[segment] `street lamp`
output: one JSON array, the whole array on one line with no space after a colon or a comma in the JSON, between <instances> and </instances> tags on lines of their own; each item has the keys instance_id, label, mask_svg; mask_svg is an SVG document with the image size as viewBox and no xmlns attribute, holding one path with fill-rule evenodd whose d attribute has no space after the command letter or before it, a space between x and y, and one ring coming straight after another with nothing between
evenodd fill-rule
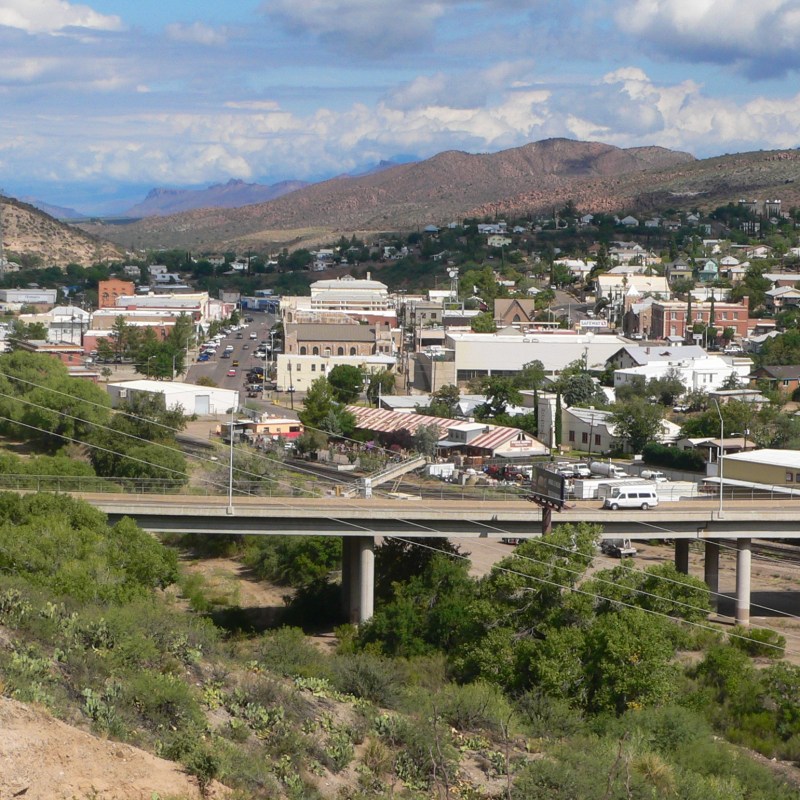
<instances>
[{"instance_id":1,"label":"street lamp","mask_svg":"<svg viewBox=\"0 0 800 800\"><path fill-rule=\"evenodd\" d=\"M231 408L231 413L229 433L230 450L229 459L229 476L228 499L228 507L227 514L233 514L233 506L232 502L233 496L233 475L234 453L234 415L236 406L234 404Z\"/></svg>"},{"instance_id":2,"label":"street lamp","mask_svg":"<svg viewBox=\"0 0 800 800\"><path fill-rule=\"evenodd\" d=\"M724 482L724 419L722 415L718 401L714 398L714 402L720 421L720 444L718 457L719 489L719 504L718 517L723 518L723 504Z\"/></svg>"}]
</instances>

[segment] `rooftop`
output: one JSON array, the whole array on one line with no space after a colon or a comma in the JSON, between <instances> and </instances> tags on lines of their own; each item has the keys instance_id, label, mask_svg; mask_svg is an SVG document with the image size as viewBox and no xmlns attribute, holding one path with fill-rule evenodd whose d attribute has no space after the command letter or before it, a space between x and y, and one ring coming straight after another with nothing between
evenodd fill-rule
<instances>
[{"instance_id":1,"label":"rooftop","mask_svg":"<svg viewBox=\"0 0 800 800\"><path fill-rule=\"evenodd\" d=\"M738 453L729 455L725 454L725 460L729 461L733 460L747 463L768 465L800 470L800 450L784 450L778 449L766 448L745 453Z\"/></svg>"}]
</instances>

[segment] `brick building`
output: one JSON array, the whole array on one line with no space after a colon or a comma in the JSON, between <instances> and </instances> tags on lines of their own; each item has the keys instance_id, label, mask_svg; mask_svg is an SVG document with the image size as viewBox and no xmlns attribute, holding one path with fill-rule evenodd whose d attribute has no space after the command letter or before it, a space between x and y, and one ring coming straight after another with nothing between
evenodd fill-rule
<instances>
[{"instance_id":1,"label":"brick building","mask_svg":"<svg viewBox=\"0 0 800 800\"><path fill-rule=\"evenodd\" d=\"M671 336L691 337L693 325L701 323L707 326L712 325L721 333L725 328L733 328L737 337L745 338L748 334L749 320L749 297L744 297L740 303L724 302L693 302L691 308L691 320L687 319L688 303L679 301L657 301L652 304L650 331L650 337L654 339L665 339Z\"/></svg>"},{"instance_id":2,"label":"brick building","mask_svg":"<svg viewBox=\"0 0 800 800\"><path fill-rule=\"evenodd\" d=\"M129 281L125 281L118 279L107 279L98 282L98 308L114 308L118 297L135 294L135 284Z\"/></svg>"}]
</instances>

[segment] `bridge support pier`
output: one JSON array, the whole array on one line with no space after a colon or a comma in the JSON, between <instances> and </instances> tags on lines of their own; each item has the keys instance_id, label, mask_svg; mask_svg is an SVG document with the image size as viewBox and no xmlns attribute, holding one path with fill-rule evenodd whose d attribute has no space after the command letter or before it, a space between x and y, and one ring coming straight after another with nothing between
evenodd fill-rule
<instances>
[{"instance_id":1,"label":"bridge support pier","mask_svg":"<svg viewBox=\"0 0 800 800\"><path fill-rule=\"evenodd\" d=\"M342 540L342 596L343 610L348 621L354 624L363 623L370 619L374 612L374 536L344 536Z\"/></svg>"},{"instance_id":2,"label":"bridge support pier","mask_svg":"<svg viewBox=\"0 0 800 800\"><path fill-rule=\"evenodd\" d=\"M714 540L705 540L705 546L704 569L704 580L709 589L710 595L710 602L712 611L716 612L718 608L719 576L719 567L720 547L718 541Z\"/></svg>"},{"instance_id":3,"label":"bridge support pier","mask_svg":"<svg viewBox=\"0 0 800 800\"><path fill-rule=\"evenodd\" d=\"M735 620L738 625L749 626L750 622L751 580L751 539L747 538L737 539L736 595L736 603Z\"/></svg>"},{"instance_id":4,"label":"bridge support pier","mask_svg":"<svg viewBox=\"0 0 800 800\"><path fill-rule=\"evenodd\" d=\"M689 539L675 539L675 553L674 558L676 571L686 575L689 574Z\"/></svg>"}]
</instances>

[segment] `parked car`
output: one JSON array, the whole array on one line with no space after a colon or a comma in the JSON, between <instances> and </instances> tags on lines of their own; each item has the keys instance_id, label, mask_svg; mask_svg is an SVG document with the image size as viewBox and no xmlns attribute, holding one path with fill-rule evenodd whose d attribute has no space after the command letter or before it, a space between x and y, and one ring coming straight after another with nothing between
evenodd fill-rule
<instances>
[{"instance_id":1,"label":"parked car","mask_svg":"<svg viewBox=\"0 0 800 800\"><path fill-rule=\"evenodd\" d=\"M636 548L632 546L630 539L609 539L602 541L600 546L601 550L604 554L620 558L627 557L634 557L637 553Z\"/></svg>"},{"instance_id":2,"label":"parked car","mask_svg":"<svg viewBox=\"0 0 800 800\"><path fill-rule=\"evenodd\" d=\"M234 359L232 362L232 367L234 367L234 368L239 366L239 361L238 359Z\"/></svg>"},{"instance_id":3,"label":"parked car","mask_svg":"<svg viewBox=\"0 0 800 800\"><path fill-rule=\"evenodd\" d=\"M236 369L229 369L226 373L228 377L235 377L237 373Z\"/></svg>"}]
</instances>

